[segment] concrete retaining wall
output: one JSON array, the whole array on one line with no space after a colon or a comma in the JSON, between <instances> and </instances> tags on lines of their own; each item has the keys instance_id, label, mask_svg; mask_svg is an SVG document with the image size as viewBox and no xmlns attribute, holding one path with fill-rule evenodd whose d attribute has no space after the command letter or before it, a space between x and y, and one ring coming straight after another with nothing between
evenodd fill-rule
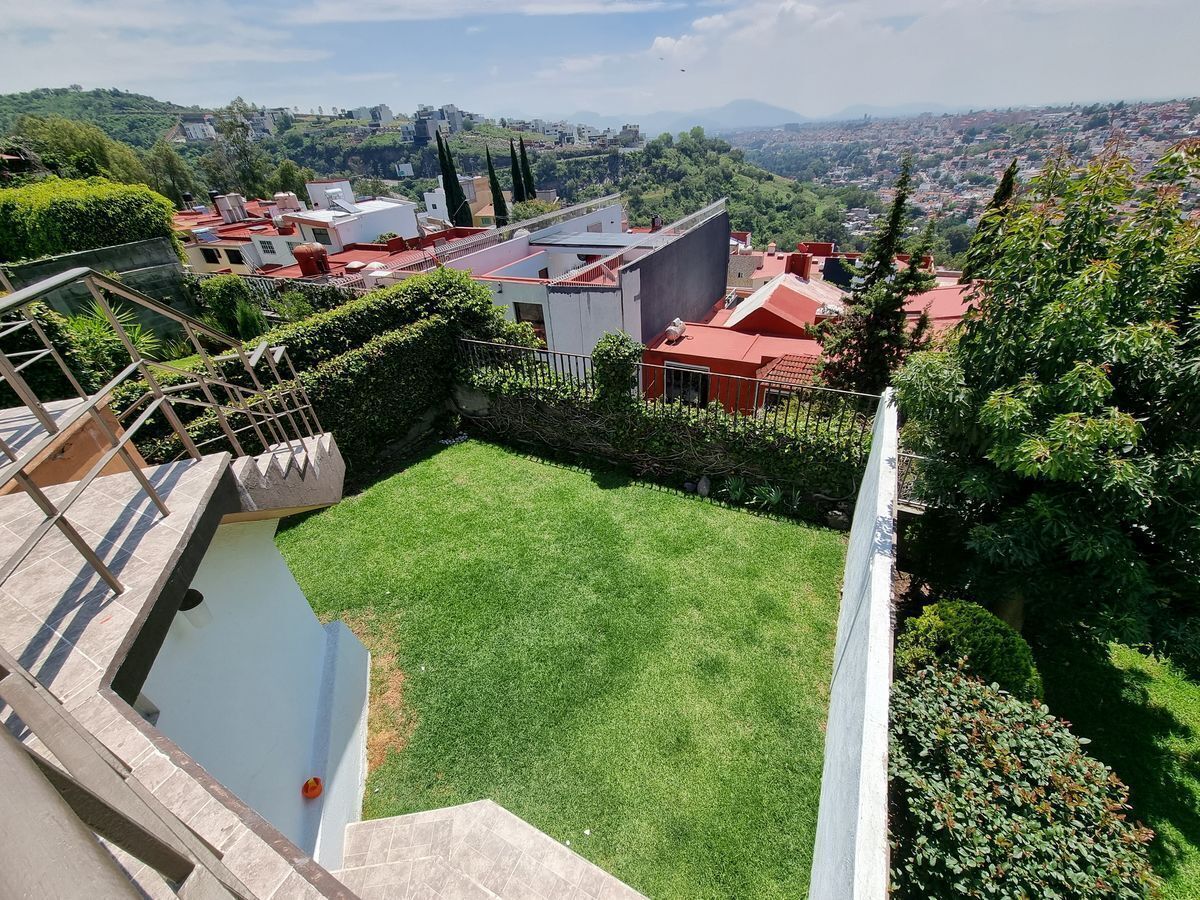
<instances>
[{"instance_id":1,"label":"concrete retaining wall","mask_svg":"<svg viewBox=\"0 0 1200 900\"><path fill-rule=\"evenodd\" d=\"M185 313L195 314L181 263L172 243L167 237L146 240L83 251L16 264L6 263L4 267L14 287L18 289L76 267L87 267L103 273L116 271L124 284ZM90 302L91 296L82 284L61 289L48 297L49 304L63 314L73 314ZM139 308L135 311L144 323L160 334L173 333L178 330L175 324L146 310Z\"/></svg>"},{"instance_id":2,"label":"concrete retaining wall","mask_svg":"<svg viewBox=\"0 0 1200 900\"><path fill-rule=\"evenodd\" d=\"M890 388L881 398L874 425L872 448L857 500L848 549L834 657L817 830L809 896L815 900L883 900L887 895L889 863L887 819L888 708L892 668L893 628L891 596L893 578L898 456L897 410Z\"/></svg>"}]
</instances>

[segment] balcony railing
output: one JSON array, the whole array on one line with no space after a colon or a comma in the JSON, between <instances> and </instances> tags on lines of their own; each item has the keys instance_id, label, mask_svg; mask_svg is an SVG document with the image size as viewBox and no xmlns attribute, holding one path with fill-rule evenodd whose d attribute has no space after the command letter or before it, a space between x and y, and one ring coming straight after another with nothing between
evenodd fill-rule
<instances>
[{"instance_id":1,"label":"balcony railing","mask_svg":"<svg viewBox=\"0 0 1200 900\"><path fill-rule=\"evenodd\" d=\"M272 347L265 341L250 349L229 336L91 269L73 269L0 298L0 379L33 420L16 439L0 440L0 494L22 489L43 513L14 553L0 564L0 586L50 531L56 527L115 593L122 593L123 585L66 515L90 484L116 461L131 473L162 517L171 511L144 471L135 439L147 433L174 434L181 448L180 457L200 458L204 450L242 456L269 450L279 455L285 474L295 465L303 472L309 463L302 439L320 434L322 428L284 347ZM129 360L101 386L87 391L69 364L68 348L55 345L36 316L34 305L54 292L80 283L85 287ZM190 366L151 359L141 352L116 311L120 300L176 323L196 355ZM106 447L58 500L52 500L34 476L39 465L65 445L69 435L89 426ZM35 365L58 370L66 396L42 397L30 386ZM198 415L211 415L219 429L218 437L196 441L184 423ZM124 409L110 410L116 392L124 396ZM4 351L5 340L21 346Z\"/></svg>"}]
</instances>

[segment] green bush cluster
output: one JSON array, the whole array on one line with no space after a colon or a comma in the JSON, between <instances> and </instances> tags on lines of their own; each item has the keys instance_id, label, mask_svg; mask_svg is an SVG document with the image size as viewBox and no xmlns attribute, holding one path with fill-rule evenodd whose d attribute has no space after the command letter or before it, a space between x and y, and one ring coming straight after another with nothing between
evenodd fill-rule
<instances>
[{"instance_id":1,"label":"green bush cluster","mask_svg":"<svg viewBox=\"0 0 1200 900\"><path fill-rule=\"evenodd\" d=\"M1076 737L1037 700L1030 703L996 690L959 669L930 666L896 682L892 694L889 765L891 806L892 896L897 898L984 897L1132 898L1145 896L1155 886L1146 848L1154 833L1128 819L1128 789L1109 768L1084 753Z\"/></svg>"},{"instance_id":2,"label":"green bush cluster","mask_svg":"<svg viewBox=\"0 0 1200 900\"><path fill-rule=\"evenodd\" d=\"M846 407L815 402L805 419L809 427L798 431L781 429L771 419L729 414L717 403L701 409L681 403L643 402L630 392L634 361L624 342L612 341L593 356L595 392L589 392L582 382L564 377L532 355L506 357L501 365L486 361L462 374L464 381L490 397L487 414L467 417L474 427L494 438L617 462L644 476L678 481L698 478L702 473L721 485L722 496L731 502L817 519L840 501L853 498L869 449L869 428L861 413Z\"/></svg>"},{"instance_id":3,"label":"green bush cluster","mask_svg":"<svg viewBox=\"0 0 1200 900\"><path fill-rule=\"evenodd\" d=\"M75 180L48 178L22 187L0 189L0 261L24 260L161 237L173 238L172 219L174 208L169 200L142 185L114 183L102 178Z\"/></svg>"},{"instance_id":4,"label":"green bush cluster","mask_svg":"<svg viewBox=\"0 0 1200 900\"><path fill-rule=\"evenodd\" d=\"M504 321L501 310L492 303L489 291L462 272L440 269L346 303L341 306L276 329L259 339L286 346L324 428L333 432L350 466L363 467L390 444L403 439L428 409L442 407L449 394L458 337L474 337L510 341L530 339L529 332ZM147 430L147 436L156 438L142 450L149 460L162 461L176 457L183 448L164 422L155 422L156 431ZM216 417L193 406L177 407L197 443L222 436ZM129 385L114 393L117 409L125 409L145 391L141 385ZM249 387L238 360L222 363L221 376ZM248 453L255 450L247 431L240 437ZM181 384L183 376L163 377L163 384Z\"/></svg>"},{"instance_id":5,"label":"green bush cluster","mask_svg":"<svg viewBox=\"0 0 1200 900\"><path fill-rule=\"evenodd\" d=\"M975 602L950 599L931 604L918 616L908 621L897 642L895 656L897 669L902 672L911 672L931 664L953 665L964 658L967 669L986 683L994 683L1020 699L1029 700L1042 695L1042 683L1029 646L1023 637L1007 624Z\"/></svg>"}]
</instances>

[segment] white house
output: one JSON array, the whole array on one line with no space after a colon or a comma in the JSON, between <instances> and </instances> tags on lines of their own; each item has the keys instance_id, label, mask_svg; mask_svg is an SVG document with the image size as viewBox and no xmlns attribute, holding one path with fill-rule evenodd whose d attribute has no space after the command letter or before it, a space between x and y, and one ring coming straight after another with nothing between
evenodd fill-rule
<instances>
[{"instance_id":1,"label":"white house","mask_svg":"<svg viewBox=\"0 0 1200 900\"><path fill-rule=\"evenodd\" d=\"M303 242L317 242L329 248L331 252L339 252L348 244L373 242L379 235L390 232L400 237L413 238L419 235L416 212L417 205L409 200L394 198L375 198L356 200L349 181L337 179L307 183L307 188L312 206L312 210L283 213L283 223L295 225Z\"/></svg>"}]
</instances>

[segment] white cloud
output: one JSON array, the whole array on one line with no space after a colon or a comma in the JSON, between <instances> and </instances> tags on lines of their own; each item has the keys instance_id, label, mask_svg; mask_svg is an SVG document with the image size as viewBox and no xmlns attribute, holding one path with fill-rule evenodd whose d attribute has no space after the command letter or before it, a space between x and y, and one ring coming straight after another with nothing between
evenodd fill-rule
<instances>
[{"instance_id":1,"label":"white cloud","mask_svg":"<svg viewBox=\"0 0 1200 900\"><path fill-rule=\"evenodd\" d=\"M294 22L311 23L437 20L487 15L510 14L529 16L564 16L586 14L634 14L676 8L683 4L674 0L516 0L499 5L493 0L442 0L436 3L429 0L360 0L354 3L334 3L323 0L297 7L290 17Z\"/></svg>"}]
</instances>

